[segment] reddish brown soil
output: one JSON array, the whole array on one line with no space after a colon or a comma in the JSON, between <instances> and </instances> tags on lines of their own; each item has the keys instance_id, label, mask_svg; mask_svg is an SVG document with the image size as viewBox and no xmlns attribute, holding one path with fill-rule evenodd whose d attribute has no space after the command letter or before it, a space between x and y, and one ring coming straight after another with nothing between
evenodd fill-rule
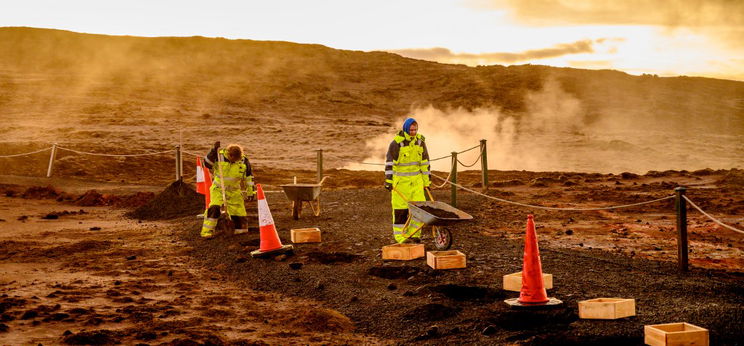
<instances>
[{"instance_id":1,"label":"reddish brown soil","mask_svg":"<svg viewBox=\"0 0 744 346\"><path fill-rule=\"evenodd\" d=\"M307 210L300 220L292 220L288 202L275 184L264 185L280 236L287 243L289 228L318 227L324 232L322 244L295 244L295 255L274 260L251 259L247 253L259 247L257 232L205 241L198 238L199 220L191 216L167 222L142 222L121 217L125 210L98 206L74 209L75 200L95 187L81 181L67 183L70 192L22 186L23 178L4 177L5 199L0 214L0 264L9 275L1 282L4 336L21 343L102 342L256 342L359 342L363 336L346 333L351 330L368 335L364 342L384 341L412 343L641 344L643 325L681 320L709 328L714 344L736 344L743 336L737 327L744 319L739 310L744 301L741 291L744 237L715 225L690 208L689 212L691 273L677 274L674 208L671 201L609 211L545 211L515 206L460 192L457 206L475 217L474 221L449 227L455 236L453 248L467 253L468 269L451 271L432 271L421 259L407 263L382 262L379 247L391 243L389 193L377 185L382 173L330 170L333 183L323 188L321 217L312 217ZM689 186L688 196L708 212L740 229L744 207L740 170L683 172L652 172L645 176L491 171L489 195L520 202L553 207L593 207L633 203L671 195L675 185ZM562 308L548 312L525 313L508 310L501 300L515 295L501 290L501 275L520 270L524 224L527 213L535 214L544 270L555 275L555 288L548 293L566 302ZM577 320L576 301L598 297L636 298L639 316L613 322ZM290 181L293 175L312 182L313 171L264 172L276 185ZM479 171L461 173L457 180L470 188L479 188ZM127 186L94 186L109 195L133 195ZM449 189L434 190L436 199L448 201ZM154 200L165 197L173 187L161 188ZM173 209L171 205L153 204L154 211ZM64 194L72 197L58 205L57 198ZM311 305L297 298L318 302Z\"/></svg>"}]
</instances>

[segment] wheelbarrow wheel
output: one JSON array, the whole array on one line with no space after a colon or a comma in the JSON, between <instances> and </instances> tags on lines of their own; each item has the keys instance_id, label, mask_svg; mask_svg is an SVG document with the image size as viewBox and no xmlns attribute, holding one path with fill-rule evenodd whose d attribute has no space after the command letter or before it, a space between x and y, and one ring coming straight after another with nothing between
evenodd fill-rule
<instances>
[{"instance_id":1,"label":"wheelbarrow wheel","mask_svg":"<svg viewBox=\"0 0 744 346\"><path fill-rule=\"evenodd\" d=\"M440 251L448 250L452 244L452 233L448 229L441 227L436 226L432 226L433 243L436 249Z\"/></svg>"},{"instance_id":2,"label":"wheelbarrow wheel","mask_svg":"<svg viewBox=\"0 0 744 346\"><path fill-rule=\"evenodd\" d=\"M293 201L292 204L292 216L294 220L298 220L301 214L302 206L302 201Z\"/></svg>"}]
</instances>

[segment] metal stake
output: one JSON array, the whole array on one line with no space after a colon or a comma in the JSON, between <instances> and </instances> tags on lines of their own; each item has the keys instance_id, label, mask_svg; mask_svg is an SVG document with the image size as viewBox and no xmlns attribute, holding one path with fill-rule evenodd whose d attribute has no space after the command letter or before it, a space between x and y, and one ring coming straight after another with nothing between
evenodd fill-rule
<instances>
[{"instance_id":1,"label":"metal stake","mask_svg":"<svg viewBox=\"0 0 744 346\"><path fill-rule=\"evenodd\" d=\"M317 180L319 184L322 180L323 176L323 150L318 148L317 153Z\"/></svg>"},{"instance_id":2,"label":"metal stake","mask_svg":"<svg viewBox=\"0 0 744 346\"><path fill-rule=\"evenodd\" d=\"M480 139L481 153L481 160L482 166L481 164L482 174L482 191L485 192L488 190L488 173L487 152L486 139Z\"/></svg>"},{"instance_id":3,"label":"metal stake","mask_svg":"<svg viewBox=\"0 0 744 346\"><path fill-rule=\"evenodd\" d=\"M450 184L451 188L451 203L450 203L453 207L457 207L457 188L454 184L457 184L457 170L458 162L457 157L458 153L453 151L451 154L452 161L451 164L451 178L450 180L453 184Z\"/></svg>"},{"instance_id":4,"label":"metal stake","mask_svg":"<svg viewBox=\"0 0 744 346\"><path fill-rule=\"evenodd\" d=\"M678 187L674 189L676 193L675 204L677 219L678 247L678 264L680 272L688 272L688 245L687 222L686 201L684 198L686 187Z\"/></svg>"},{"instance_id":5,"label":"metal stake","mask_svg":"<svg viewBox=\"0 0 744 346\"><path fill-rule=\"evenodd\" d=\"M56 148L57 144L55 142L52 147L52 148L49 161L47 173L46 177L48 178L51 177L53 168L53 162L55 158L56 154Z\"/></svg>"}]
</instances>

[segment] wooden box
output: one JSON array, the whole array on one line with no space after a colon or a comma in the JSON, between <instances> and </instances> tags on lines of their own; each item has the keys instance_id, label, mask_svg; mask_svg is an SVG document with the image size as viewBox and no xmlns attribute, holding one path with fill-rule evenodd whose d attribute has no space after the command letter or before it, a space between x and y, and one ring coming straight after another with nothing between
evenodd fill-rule
<instances>
[{"instance_id":1,"label":"wooden box","mask_svg":"<svg viewBox=\"0 0 744 346\"><path fill-rule=\"evenodd\" d=\"M436 269L455 269L466 268L466 256L461 252L457 250L452 250L448 251L429 251L426 255L427 259L427 263L431 268Z\"/></svg>"},{"instance_id":2,"label":"wooden box","mask_svg":"<svg viewBox=\"0 0 744 346\"><path fill-rule=\"evenodd\" d=\"M508 274L503 276L503 288L504 290L520 292L522 287L522 272L515 272L517 273ZM543 273L543 280L545 289L549 289L553 288L553 278L552 274Z\"/></svg>"},{"instance_id":3,"label":"wooden box","mask_svg":"<svg viewBox=\"0 0 744 346\"><path fill-rule=\"evenodd\" d=\"M291 232L291 241L294 243L310 243L321 242L321 231L317 228L305 228L301 229L291 229L290 234Z\"/></svg>"},{"instance_id":4,"label":"wooden box","mask_svg":"<svg viewBox=\"0 0 744 346\"><path fill-rule=\"evenodd\" d=\"M689 345L696 345L709 346L709 334L708 330L685 322L674 323L651 325L644 325L644 332L645 335L644 340L645 344L654 346Z\"/></svg>"},{"instance_id":5,"label":"wooden box","mask_svg":"<svg viewBox=\"0 0 744 346\"><path fill-rule=\"evenodd\" d=\"M424 257L424 252L425 252L423 244L410 244L406 243L402 244L395 244L382 247L382 260L410 260L419 258Z\"/></svg>"},{"instance_id":6,"label":"wooden box","mask_svg":"<svg viewBox=\"0 0 744 346\"><path fill-rule=\"evenodd\" d=\"M631 316L635 316L635 299L609 298L597 298L595 299L586 300L578 302L579 312L579 318L586 319L617 319Z\"/></svg>"}]
</instances>

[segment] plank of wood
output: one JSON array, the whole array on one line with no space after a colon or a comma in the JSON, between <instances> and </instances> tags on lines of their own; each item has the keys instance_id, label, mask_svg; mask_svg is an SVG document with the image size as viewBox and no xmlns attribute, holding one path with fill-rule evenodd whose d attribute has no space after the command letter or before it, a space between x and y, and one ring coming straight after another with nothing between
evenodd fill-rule
<instances>
[{"instance_id":1,"label":"plank of wood","mask_svg":"<svg viewBox=\"0 0 744 346\"><path fill-rule=\"evenodd\" d=\"M382 260L410 260L419 258L424 257L425 250L423 244L392 244L394 245L383 246L382 251Z\"/></svg>"},{"instance_id":2,"label":"plank of wood","mask_svg":"<svg viewBox=\"0 0 744 346\"><path fill-rule=\"evenodd\" d=\"M673 323L652 325L644 325L644 342L649 345L654 346L679 346L684 345L709 346L709 330L684 322Z\"/></svg>"},{"instance_id":3,"label":"plank of wood","mask_svg":"<svg viewBox=\"0 0 744 346\"><path fill-rule=\"evenodd\" d=\"M579 317L583 319L617 319L631 316L635 316L635 299L611 298L597 298L579 302Z\"/></svg>"},{"instance_id":4,"label":"plank of wood","mask_svg":"<svg viewBox=\"0 0 744 346\"><path fill-rule=\"evenodd\" d=\"M317 228L305 228L301 229L291 229L290 233L291 235L291 241L294 243L312 243L321 242L321 231Z\"/></svg>"},{"instance_id":5,"label":"plank of wood","mask_svg":"<svg viewBox=\"0 0 744 346\"><path fill-rule=\"evenodd\" d=\"M452 250L448 251L431 251L427 252L427 264L434 269L457 269L466 268L466 256L461 252L457 250Z\"/></svg>"}]
</instances>

